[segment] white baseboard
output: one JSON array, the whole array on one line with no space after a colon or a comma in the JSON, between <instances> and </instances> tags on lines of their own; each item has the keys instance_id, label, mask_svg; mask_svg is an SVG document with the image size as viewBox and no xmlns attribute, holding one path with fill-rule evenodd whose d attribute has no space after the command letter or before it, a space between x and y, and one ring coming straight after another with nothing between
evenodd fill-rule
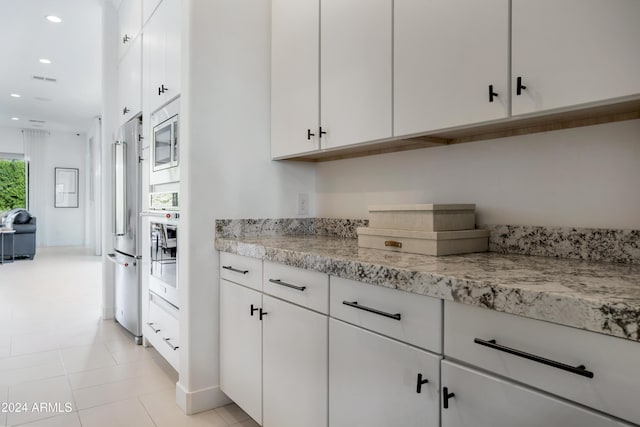
<instances>
[{"instance_id":1,"label":"white baseboard","mask_svg":"<svg viewBox=\"0 0 640 427\"><path fill-rule=\"evenodd\" d=\"M107 307L103 306L102 309L102 318L105 320L109 320L114 318L115 307Z\"/></svg>"},{"instance_id":2,"label":"white baseboard","mask_svg":"<svg viewBox=\"0 0 640 427\"><path fill-rule=\"evenodd\" d=\"M187 415L191 415L212 409L232 403L232 400L230 399L221 391L219 386L214 386L190 392L185 390L179 381L176 385L176 402Z\"/></svg>"}]
</instances>

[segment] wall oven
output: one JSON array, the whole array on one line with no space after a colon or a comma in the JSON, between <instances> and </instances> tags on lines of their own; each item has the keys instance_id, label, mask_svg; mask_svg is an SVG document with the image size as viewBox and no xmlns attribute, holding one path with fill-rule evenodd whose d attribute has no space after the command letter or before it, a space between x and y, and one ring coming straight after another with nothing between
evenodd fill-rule
<instances>
[{"instance_id":1,"label":"wall oven","mask_svg":"<svg viewBox=\"0 0 640 427\"><path fill-rule=\"evenodd\" d=\"M150 210L144 214L149 217L150 249L149 278L149 291L167 301L176 308L180 308L178 275L179 269L179 253L178 238L179 228L178 193L174 192L150 193Z\"/></svg>"},{"instance_id":2,"label":"wall oven","mask_svg":"<svg viewBox=\"0 0 640 427\"><path fill-rule=\"evenodd\" d=\"M180 179L179 173L180 169L179 148L180 139L179 128L179 97L151 115L152 136L151 147L151 163L150 184L154 185L174 182L178 182Z\"/></svg>"}]
</instances>

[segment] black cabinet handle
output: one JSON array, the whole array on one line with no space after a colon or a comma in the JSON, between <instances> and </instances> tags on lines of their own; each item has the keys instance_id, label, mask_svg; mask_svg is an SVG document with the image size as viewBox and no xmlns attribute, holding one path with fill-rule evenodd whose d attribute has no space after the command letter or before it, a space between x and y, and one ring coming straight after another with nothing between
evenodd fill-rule
<instances>
[{"instance_id":1,"label":"black cabinet handle","mask_svg":"<svg viewBox=\"0 0 640 427\"><path fill-rule=\"evenodd\" d=\"M244 274L246 274L250 271L248 270L242 270L236 269L229 265L230 266L222 266L222 268L228 270L239 273Z\"/></svg>"},{"instance_id":2,"label":"black cabinet handle","mask_svg":"<svg viewBox=\"0 0 640 427\"><path fill-rule=\"evenodd\" d=\"M420 372L417 376L417 384L416 391L419 395L421 393L422 385L426 384L429 382L428 379L423 379L423 377L421 373Z\"/></svg>"},{"instance_id":3,"label":"black cabinet handle","mask_svg":"<svg viewBox=\"0 0 640 427\"><path fill-rule=\"evenodd\" d=\"M160 87L158 87L158 96L161 96L162 95L162 91Z\"/></svg>"},{"instance_id":4,"label":"black cabinet handle","mask_svg":"<svg viewBox=\"0 0 640 427\"><path fill-rule=\"evenodd\" d=\"M498 97L498 93L494 92L493 87L493 85L489 85L489 101L490 103L494 102L494 97Z\"/></svg>"},{"instance_id":5,"label":"black cabinet handle","mask_svg":"<svg viewBox=\"0 0 640 427\"><path fill-rule=\"evenodd\" d=\"M443 407L444 409L448 409L449 407L449 399L455 397L455 393L451 392L450 394L448 387L443 387Z\"/></svg>"},{"instance_id":6,"label":"black cabinet handle","mask_svg":"<svg viewBox=\"0 0 640 427\"><path fill-rule=\"evenodd\" d=\"M259 310L259 308L254 308L254 306L255 305L251 304L250 309L250 314L253 318L253 314L254 312Z\"/></svg>"},{"instance_id":7,"label":"black cabinet handle","mask_svg":"<svg viewBox=\"0 0 640 427\"><path fill-rule=\"evenodd\" d=\"M123 44L126 44L130 39L130 38L126 33L123 37Z\"/></svg>"},{"instance_id":8,"label":"black cabinet handle","mask_svg":"<svg viewBox=\"0 0 640 427\"><path fill-rule=\"evenodd\" d=\"M259 320L263 320L263 316L265 316L269 313L263 311L261 307L259 310Z\"/></svg>"},{"instance_id":9,"label":"black cabinet handle","mask_svg":"<svg viewBox=\"0 0 640 427\"><path fill-rule=\"evenodd\" d=\"M347 301L343 301L343 304L348 306L369 312L397 320L401 320L401 314L399 313L393 314L381 311L376 309L361 305L356 301L351 302Z\"/></svg>"},{"instance_id":10,"label":"black cabinet handle","mask_svg":"<svg viewBox=\"0 0 640 427\"><path fill-rule=\"evenodd\" d=\"M298 286L287 283L282 281L278 279L269 279L269 282L283 286L298 290L299 291L303 291L307 288L304 286Z\"/></svg>"},{"instance_id":11,"label":"black cabinet handle","mask_svg":"<svg viewBox=\"0 0 640 427\"><path fill-rule=\"evenodd\" d=\"M474 343L478 344L500 351L550 366L592 379L594 376L593 372L588 371L584 365L580 365L576 367L568 365L552 360L515 349L497 344L496 340L492 340L486 341L481 339L475 338Z\"/></svg>"},{"instance_id":12,"label":"black cabinet handle","mask_svg":"<svg viewBox=\"0 0 640 427\"><path fill-rule=\"evenodd\" d=\"M519 96L522 94L522 90L528 88L522 84L522 77L518 76L517 78L516 95Z\"/></svg>"},{"instance_id":13,"label":"black cabinet handle","mask_svg":"<svg viewBox=\"0 0 640 427\"><path fill-rule=\"evenodd\" d=\"M322 130L322 126L320 126L319 129L319 136L321 139L323 134L324 136L327 132Z\"/></svg>"},{"instance_id":14,"label":"black cabinet handle","mask_svg":"<svg viewBox=\"0 0 640 427\"><path fill-rule=\"evenodd\" d=\"M161 86L161 92L164 93L169 89L165 87L163 83Z\"/></svg>"},{"instance_id":15,"label":"black cabinet handle","mask_svg":"<svg viewBox=\"0 0 640 427\"><path fill-rule=\"evenodd\" d=\"M130 112L130 111L131 110L126 107L123 108L123 113L121 114L125 115Z\"/></svg>"},{"instance_id":16,"label":"black cabinet handle","mask_svg":"<svg viewBox=\"0 0 640 427\"><path fill-rule=\"evenodd\" d=\"M311 140L311 137L316 135L313 132L312 134L310 129L308 129L307 135L307 139L310 140Z\"/></svg>"}]
</instances>

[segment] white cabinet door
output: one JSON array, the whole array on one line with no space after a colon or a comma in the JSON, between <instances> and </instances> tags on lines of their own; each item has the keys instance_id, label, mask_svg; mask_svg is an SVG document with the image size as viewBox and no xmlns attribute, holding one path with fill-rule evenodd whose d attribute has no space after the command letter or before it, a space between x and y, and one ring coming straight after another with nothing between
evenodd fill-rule
<instances>
[{"instance_id":1,"label":"white cabinet door","mask_svg":"<svg viewBox=\"0 0 640 427\"><path fill-rule=\"evenodd\" d=\"M158 109L163 103L163 97L160 88L165 75L165 20L165 15L166 9L161 6L156 11L146 25L144 29L143 40L143 72L144 76L143 81L143 94L145 105L145 113L151 113Z\"/></svg>"},{"instance_id":2,"label":"white cabinet door","mask_svg":"<svg viewBox=\"0 0 640 427\"><path fill-rule=\"evenodd\" d=\"M394 0L394 136L404 135L507 117L509 112L508 66L509 0L504 0ZM490 87L496 95L490 98Z\"/></svg>"},{"instance_id":3,"label":"white cabinet door","mask_svg":"<svg viewBox=\"0 0 640 427\"><path fill-rule=\"evenodd\" d=\"M118 99L119 99L118 110L119 123L122 124L139 114L142 108L142 103L141 99L142 93L142 75L142 48L141 37L136 39L119 64Z\"/></svg>"},{"instance_id":4,"label":"white cabinet door","mask_svg":"<svg viewBox=\"0 0 640 427\"><path fill-rule=\"evenodd\" d=\"M629 424L617 421L552 397L504 380L499 379L447 361L442 361L442 396L443 402L442 427L532 427L551 426L574 427L600 427L629 426ZM447 400L445 394L455 394ZM445 400L448 407L444 408Z\"/></svg>"},{"instance_id":5,"label":"white cabinet door","mask_svg":"<svg viewBox=\"0 0 640 427\"><path fill-rule=\"evenodd\" d=\"M261 424L262 404L262 323L259 317L259 311L262 306L262 298L261 293L240 285L234 284L225 280L220 280L220 386L222 390L256 421Z\"/></svg>"},{"instance_id":6,"label":"white cabinet door","mask_svg":"<svg viewBox=\"0 0 640 427\"><path fill-rule=\"evenodd\" d=\"M142 21L142 4L141 0L122 0L118 9L118 25L119 29L118 33L119 41L119 58L122 59L125 53L129 48L140 33Z\"/></svg>"},{"instance_id":7,"label":"white cabinet door","mask_svg":"<svg viewBox=\"0 0 640 427\"><path fill-rule=\"evenodd\" d=\"M587 103L640 93L640 0L512 0L512 65L513 77L512 111L514 115ZM517 96L518 76L525 87Z\"/></svg>"},{"instance_id":8,"label":"white cabinet door","mask_svg":"<svg viewBox=\"0 0 640 427\"><path fill-rule=\"evenodd\" d=\"M388 138L392 135L392 0L321 0L321 125L326 134L322 135L320 142L323 149Z\"/></svg>"},{"instance_id":9,"label":"white cabinet door","mask_svg":"<svg viewBox=\"0 0 640 427\"><path fill-rule=\"evenodd\" d=\"M328 336L327 325L328 317L277 299L263 295L263 309L267 314L263 320L263 426L268 427L327 427L327 354Z\"/></svg>"},{"instance_id":10,"label":"white cabinet door","mask_svg":"<svg viewBox=\"0 0 640 427\"><path fill-rule=\"evenodd\" d=\"M392 426L415 427L439 427L439 365L440 357L432 354L339 321L331 319L329 331L330 340L329 349L329 422L330 427L387 427ZM419 376L428 382L421 385L419 394L418 389Z\"/></svg>"},{"instance_id":11,"label":"white cabinet door","mask_svg":"<svg viewBox=\"0 0 640 427\"><path fill-rule=\"evenodd\" d=\"M319 0L272 0L271 97L271 154L273 158L309 152L319 149L319 27L320 23L319 10Z\"/></svg>"},{"instance_id":12,"label":"white cabinet door","mask_svg":"<svg viewBox=\"0 0 640 427\"><path fill-rule=\"evenodd\" d=\"M144 25L149 19L152 15L155 10L162 0L142 0L142 24Z\"/></svg>"},{"instance_id":13,"label":"white cabinet door","mask_svg":"<svg viewBox=\"0 0 640 427\"><path fill-rule=\"evenodd\" d=\"M165 19L165 48L164 61L165 77L163 82L161 82L161 88L164 83L164 89L162 93L165 103L174 98L180 93L181 45L181 0L164 0L160 7L165 9L163 15Z\"/></svg>"}]
</instances>

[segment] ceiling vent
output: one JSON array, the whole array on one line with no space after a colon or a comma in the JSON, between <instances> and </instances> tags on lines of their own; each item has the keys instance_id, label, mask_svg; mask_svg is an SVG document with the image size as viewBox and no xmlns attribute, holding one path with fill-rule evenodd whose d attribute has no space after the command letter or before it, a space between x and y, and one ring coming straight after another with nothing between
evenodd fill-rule
<instances>
[{"instance_id":1,"label":"ceiling vent","mask_svg":"<svg viewBox=\"0 0 640 427\"><path fill-rule=\"evenodd\" d=\"M34 123L43 124L47 122L42 120L37 120L31 119L29 121L30 123Z\"/></svg>"},{"instance_id":2,"label":"ceiling vent","mask_svg":"<svg viewBox=\"0 0 640 427\"><path fill-rule=\"evenodd\" d=\"M34 75L32 79L46 82L50 82L54 83L58 81L57 80L56 78L42 76Z\"/></svg>"}]
</instances>

